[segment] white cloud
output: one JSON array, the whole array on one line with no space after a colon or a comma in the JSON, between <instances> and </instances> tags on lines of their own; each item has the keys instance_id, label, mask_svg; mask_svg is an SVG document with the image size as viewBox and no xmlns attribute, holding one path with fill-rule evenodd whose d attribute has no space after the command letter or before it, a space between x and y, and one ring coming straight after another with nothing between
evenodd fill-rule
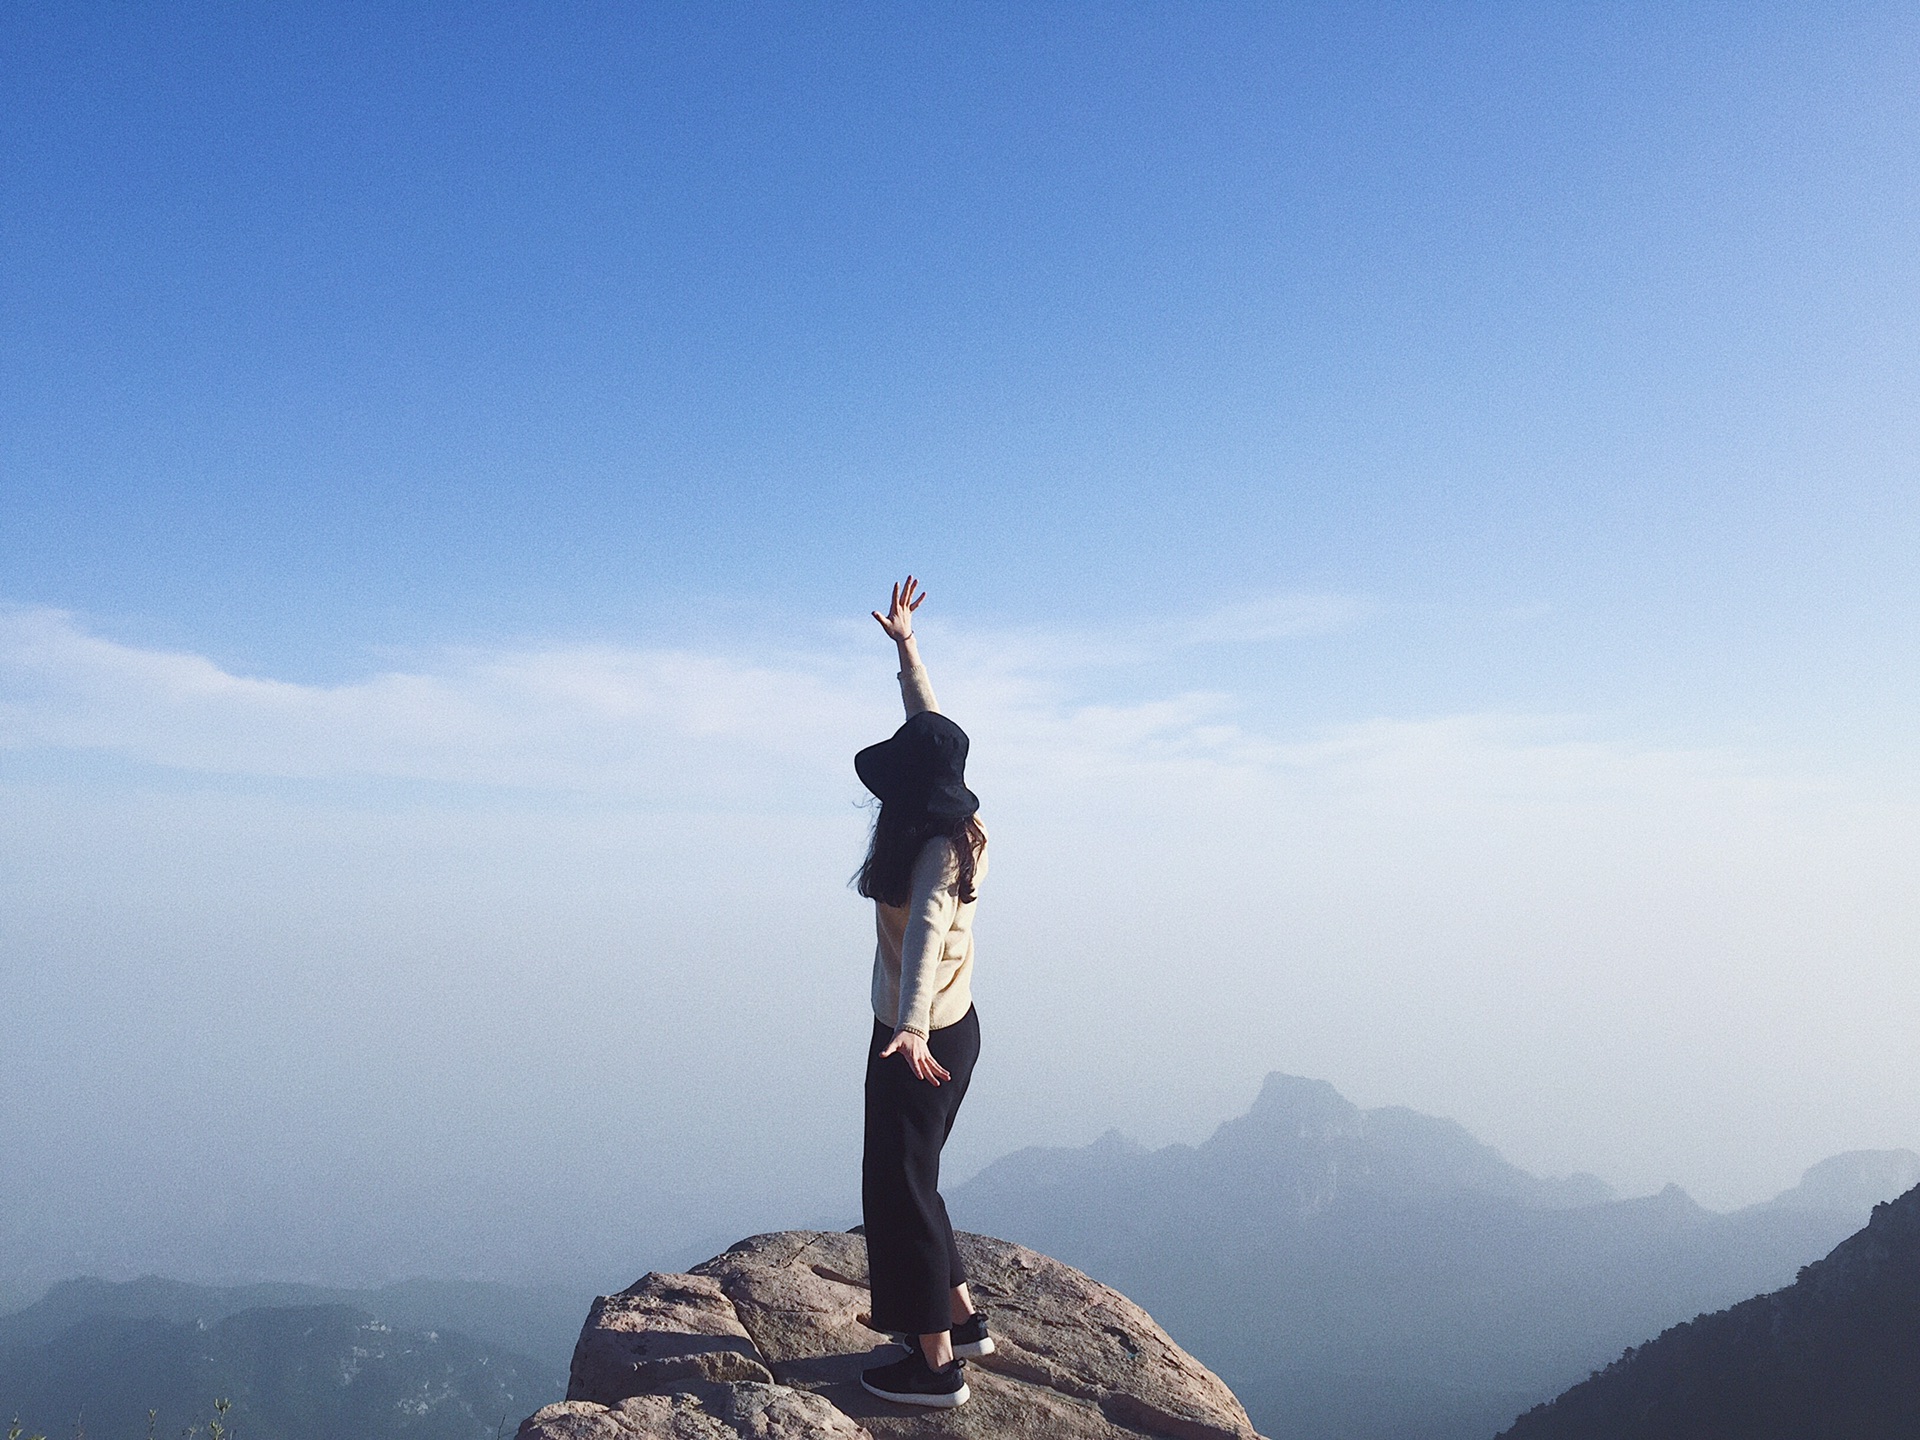
<instances>
[{"instance_id":1,"label":"white cloud","mask_svg":"<svg viewBox=\"0 0 1920 1440\"><path fill-rule=\"evenodd\" d=\"M141 649L102 638L59 611L0 611L0 746L101 750L186 770L276 778L365 777L619 793L640 800L690 804L840 793L850 750L897 723L885 659L869 635L859 644L751 659L690 649L587 646L449 653L432 666L325 687L234 675L198 654ZM968 698L970 718L1017 773L1101 772L1113 766L1189 761L1231 766L1275 760L1283 752L1224 721L1231 697L1195 693L1116 707L1073 696L1060 657L1097 665L1214 640L1276 639L1358 612L1347 602L1318 596L1253 601L1243 611L1095 637L1027 634L957 635L940 680Z\"/></svg>"},{"instance_id":2,"label":"white cloud","mask_svg":"<svg viewBox=\"0 0 1920 1440\"><path fill-rule=\"evenodd\" d=\"M677 649L634 650L591 646L446 655L433 669L386 673L331 687L235 676L199 655L138 649L92 635L63 613L33 610L0 614L0 745L103 750L185 770L275 778L379 777L479 785L609 790L650 801L735 801L754 794L780 802L792 798L792 765L878 723L885 697L863 696L834 674L834 662L797 657L769 666Z\"/></svg>"},{"instance_id":3,"label":"white cloud","mask_svg":"<svg viewBox=\"0 0 1920 1440\"><path fill-rule=\"evenodd\" d=\"M1141 665L1205 647L1277 643L1302 637L1333 634L1353 629L1376 615L1380 607L1366 598L1335 593L1257 593L1202 615L1143 620L1129 624L1093 627L1049 623L1027 626L1000 626L992 630L943 636L953 654L968 666L1002 673L1017 672L1035 677Z\"/></svg>"}]
</instances>

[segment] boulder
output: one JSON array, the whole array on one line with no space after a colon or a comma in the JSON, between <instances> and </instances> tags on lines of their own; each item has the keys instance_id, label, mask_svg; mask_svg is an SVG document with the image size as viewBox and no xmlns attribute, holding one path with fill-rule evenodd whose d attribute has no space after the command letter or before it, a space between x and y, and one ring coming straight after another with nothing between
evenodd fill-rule
<instances>
[{"instance_id":1,"label":"boulder","mask_svg":"<svg viewBox=\"0 0 1920 1440\"><path fill-rule=\"evenodd\" d=\"M673 1389L683 1381L774 1382L718 1282L708 1276L649 1274L619 1294L596 1299L575 1349L569 1377L569 1397L590 1397L606 1405L631 1397Z\"/></svg>"},{"instance_id":2,"label":"boulder","mask_svg":"<svg viewBox=\"0 0 1920 1440\"><path fill-rule=\"evenodd\" d=\"M691 1381L684 1390L629 1397L611 1406L575 1399L548 1406L522 1424L517 1436L553 1440L737 1440L744 1435L766 1440L864 1440L870 1433L819 1395L786 1386L754 1382L712 1383Z\"/></svg>"},{"instance_id":3,"label":"boulder","mask_svg":"<svg viewBox=\"0 0 1920 1440\"><path fill-rule=\"evenodd\" d=\"M596 1300L575 1352L568 1401L542 1409L522 1424L517 1440L882 1440L911 1436L931 1440L1141 1440L1260 1440L1234 1394L1125 1296L1048 1257L998 1239L960 1235L975 1300L986 1309L998 1351L967 1363L971 1402L953 1411L897 1406L867 1394L859 1383L860 1370L898 1357L898 1348L866 1326L869 1301L864 1240L857 1234L793 1231L751 1237L685 1275L648 1274L622 1294Z\"/></svg>"}]
</instances>

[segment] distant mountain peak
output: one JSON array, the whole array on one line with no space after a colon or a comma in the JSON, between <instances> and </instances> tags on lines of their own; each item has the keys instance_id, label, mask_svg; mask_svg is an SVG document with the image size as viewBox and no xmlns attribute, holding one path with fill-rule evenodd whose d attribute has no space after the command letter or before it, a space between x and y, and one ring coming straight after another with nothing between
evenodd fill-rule
<instances>
[{"instance_id":1,"label":"distant mountain peak","mask_svg":"<svg viewBox=\"0 0 1920 1440\"><path fill-rule=\"evenodd\" d=\"M1560 1209L1611 1200L1611 1189L1592 1175L1581 1175L1562 1180L1541 1179L1515 1166L1459 1123L1397 1105L1362 1111L1327 1081L1274 1072L1267 1075L1249 1112L1223 1123L1199 1151L1212 1160L1272 1175L1287 1174L1286 1192L1296 1194L1304 1212L1320 1211L1345 1195L1362 1192L1411 1198L1469 1194L1505 1197L1526 1205Z\"/></svg>"},{"instance_id":2,"label":"distant mountain peak","mask_svg":"<svg viewBox=\"0 0 1920 1440\"><path fill-rule=\"evenodd\" d=\"M1920 1154L1905 1149L1852 1151L1829 1157L1806 1170L1799 1184L1764 1203L1767 1208L1827 1211L1867 1215L1876 1204L1905 1193L1920 1182Z\"/></svg>"},{"instance_id":3,"label":"distant mountain peak","mask_svg":"<svg viewBox=\"0 0 1920 1440\"><path fill-rule=\"evenodd\" d=\"M1670 1181L1657 1193L1636 1202L1653 1211L1689 1218L1704 1217L1710 1214L1679 1184Z\"/></svg>"},{"instance_id":4,"label":"distant mountain peak","mask_svg":"<svg viewBox=\"0 0 1920 1440\"><path fill-rule=\"evenodd\" d=\"M1363 1112L1326 1081L1272 1071L1266 1076L1259 1094L1243 1122L1267 1133L1282 1129L1298 1139L1360 1138L1363 1130Z\"/></svg>"}]
</instances>

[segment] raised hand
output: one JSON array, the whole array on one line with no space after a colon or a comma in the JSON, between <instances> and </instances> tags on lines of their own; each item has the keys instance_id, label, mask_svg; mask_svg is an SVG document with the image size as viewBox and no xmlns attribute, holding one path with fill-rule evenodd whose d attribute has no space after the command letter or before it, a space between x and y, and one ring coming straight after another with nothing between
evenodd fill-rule
<instances>
[{"instance_id":1,"label":"raised hand","mask_svg":"<svg viewBox=\"0 0 1920 1440\"><path fill-rule=\"evenodd\" d=\"M904 582L893 585L888 613L883 616L878 610L870 612L888 636L898 644L904 644L912 638L912 616L926 597L924 591L918 591L918 581L910 574Z\"/></svg>"}]
</instances>

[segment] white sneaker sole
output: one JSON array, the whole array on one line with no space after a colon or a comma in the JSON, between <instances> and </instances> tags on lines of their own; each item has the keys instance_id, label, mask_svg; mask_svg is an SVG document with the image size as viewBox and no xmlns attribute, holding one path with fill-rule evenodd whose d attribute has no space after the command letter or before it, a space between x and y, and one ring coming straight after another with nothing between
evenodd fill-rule
<instances>
[{"instance_id":1,"label":"white sneaker sole","mask_svg":"<svg viewBox=\"0 0 1920 1440\"><path fill-rule=\"evenodd\" d=\"M978 1342L953 1346L953 1353L960 1358L978 1358L995 1353L995 1343L989 1336Z\"/></svg>"},{"instance_id":2,"label":"white sneaker sole","mask_svg":"<svg viewBox=\"0 0 1920 1440\"><path fill-rule=\"evenodd\" d=\"M956 1408L967 1403L970 1398L970 1390L965 1383L956 1391L950 1394L894 1393L879 1388L862 1378L862 1385L867 1392L883 1399L896 1403L937 1408Z\"/></svg>"}]
</instances>

